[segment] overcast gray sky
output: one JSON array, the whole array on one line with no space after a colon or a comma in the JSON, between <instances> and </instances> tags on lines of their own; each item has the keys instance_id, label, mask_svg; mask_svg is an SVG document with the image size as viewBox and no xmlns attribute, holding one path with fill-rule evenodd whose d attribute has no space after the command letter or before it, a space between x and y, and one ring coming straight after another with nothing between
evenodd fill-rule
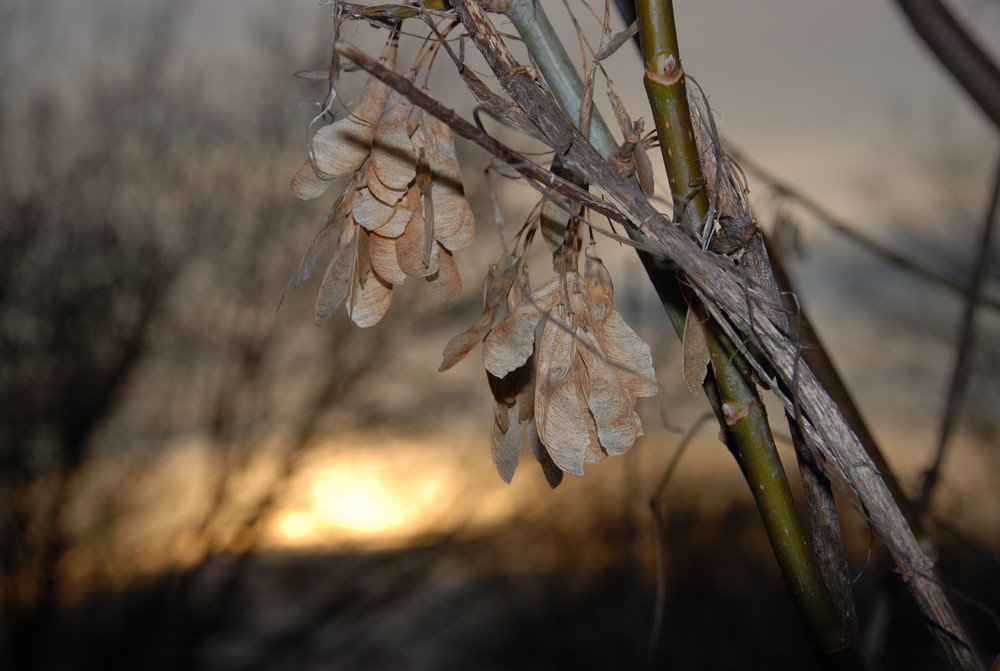
<instances>
[{"instance_id":1,"label":"overcast gray sky","mask_svg":"<svg viewBox=\"0 0 1000 671\"><path fill-rule=\"evenodd\" d=\"M711 0L677 0L676 5L685 70L699 80L720 115L723 133L746 153L854 217L864 204L855 202L859 184L873 171L873 151L887 162L879 170L905 180L907 152L896 152L901 141L928 142L934 137L918 138L905 125L913 122L922 133L958 132L968 143L982 147L986 166L997 149L997 135L916 38L892 0ZM187 0L193 9L185 34L185 52L202 58L206 70L231 68L234 54L254 44L256 28L264 21L284 23L303 34L304 42L315 43L317 32L328 27L329 8L310 0ZM75 57L89 48L100 28L128 8L132 14L144 5L117 0L40 0L13 10L23 28L17 30L17 46L6 49L38 79L83 62ZM1000 3L983 0L951 0L953 6L991 52L1000 54ZM544 0L557 11L562 1ZM952 128L934 129L932 119ZM113 31L130 28L126 25L111 23Z\"/></svg>"}]
</instances>

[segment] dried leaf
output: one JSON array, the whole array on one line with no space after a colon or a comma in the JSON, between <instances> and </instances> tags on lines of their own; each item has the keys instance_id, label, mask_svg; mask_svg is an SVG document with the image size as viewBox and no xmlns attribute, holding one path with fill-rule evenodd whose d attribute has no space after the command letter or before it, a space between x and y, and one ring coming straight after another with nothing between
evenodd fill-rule
<instances>
[{"instance_id":1,"label":"dried leaf","mask_svg":"<svg viewBox=\"0 0 1000 671\"><path fill-rule=\"evenodd\" d=\"M392 216L382 225L372 230L372 231L385 238L398 238L405 230L413 211L409 206L407 200L401 200L396 204Z\"/></svg>"},{"instance_id":2,"label":"dried leaf","mask_svg":"<svg viewBox=\"0 0 1000 671\"><path fill-rule=\"evenodd\" d=\"M366 165L366 182L369 189L375 197L388 205L395 205L405 196L408 189L404 187L403 189L395 190L384 184L375 171L373 161L369 161Z\"/></svg>"},{"instance_id":3,"label":"dried leaf","mask_svg":"<svg viewBox=\"0 0 1000 671\"><path fill-rule=\"evenodd\" d=\"M454 251L467 247L474 238L476 230L475 219L471 208L461 192L455 193L449 184L434 182L431 190L435 213L435 236L438 241L447 248Z\"/></svg>"},{"instance_id":4,"label":"dried leaf","mask_svg":"<svg viewBox=\"0 0 1000 671\"><path fill-rule=\"evenodd\" d=\"M316 261L328 243L334 232L337 225L343 223L345 219L350 213L354 190L351 186L339 197L330 215L314 238L300 261L298 269L289 281L288 288L295 286L309 278Z\"/></svg>"},{"instance_id":5,"label":"dried leaf","mask_svg":"<svg viewBox=\"0 0 1000 671\"><path fill-rule=\"evenodd\" d=\"M407 276L399 266L397 259L395 240L384 237L376 233L371 233L369 241L369 250L372 266L377 274L389 283L394 285L403 283Z\"/></svg>"},{"instance_id":6,"label":"dried leaf","mask_svg":"<svg viewBox=\"0 0 1000 671\"><path fill-rule=\"evenodd\" d=\"M608 360L615 367L616 373L624 388L631 394L638 397L649 397L655 395L660 388L656 380L649 347L623 319L617 309L613 309L598 326L597 336L603 347Z\"/></svg>"},{"instance_id":7,"label":"dried leaf","mask_svg":"<svg viewBox=\"0 0 1000 671\"><path fill-rule=\"evenodd\" d=\"M508 265L500 273L497 264L492 264L484 281L483 298L483 309L481 315L473 325L464 332L452 338L444 349L442 364L438 372L448 370L464 358L476 345L480 343L493 324L495 314L499 309L501 302L509 290L513 281L513 269Z\"/></svg>"},{"instance_id":8,"label":"dried leaf","mask_svg":"<svg viewBox=\"0 0 1000 671\"><path fill-rule=\"evenodd\" d=\"M453 301L461 297L462 288L459 268L452 252L435 243L437 248L438 268L434 273L425 277L435 291L446 301Z\"/></svg>"},{"instance_id":9,"label":"dried leaf","mask_svg":"<svg viewBox=\"0 0 1000 671\"><path fill-rule=\"evenodd\" d=\"M446 124L425 112L422 116L420 133L432 182L431 195L434 213L434 236L450 249L455 250L465 247L471 242L475 232L475 223L470 206L465 198L452 132Z\"/></svg>"},{"instance_id":10,"label":"dried leaf","mask_svg":"<svg viewBox=\"0 0 1000 671\"><path fill-rule=\"evenodd\" d=\"M602 261L596 254L593 243L586 248L585 274L587 298L590 308L590 312L595 322L602 322L615 308L613 293L613 284L609 273Z\"/></svg>"},{"instance_id":11,"label":"dried leaf","mask_svg":"<svg viewBox=\"0 0 1000 671\"><path fill-rule=\"evenodd\" d=\"M615 370L605 359L595 336L584 329L577 329L576 334L581 344L578 349L587 371L589 391L587 398L587 403L593 417L601 446L611 455L620 455L628 451L642 432L639 417L634 411L635 397L630 395L622 386Z\"/></svg>"},{"instance_id":12,"label":"dried leaf","mask_svg":"<svg viewBox=\"0 0 1000 671\"><path fill-rule=\"evenodd\" d=\"M388 309L392 295L392 286L373 272L370 272L355 284L354 291L349 302L349 310L352 321L358 326L363 328L375 325L380 321Z\"/></svg>"},{"instance_id":13,"label":"dried leaf","mask_svg":"<svg viewBox=\"0 0 1000 671\"><path fill-rule=\"evenodd\" d=\"M509 484L518 464L524 436L519 406L521 389L530 379L530 369L522 368L501 379L487 373L489 384L495 400L494 422L491 443L493 459L499 475Z\"/></svg>"},{"instance_id":14,"label":"dried leaf","mask_svg":"<svg viewBox=\"0 0 1000 671\"><path fill-rule=\"evenodd\" d=\"M530 299L525 301L503 319L488 335L483 346L483 359L487 370L498 377L503 377L513 370L522 366L533 351L535 329L544 312L551 310L561 297L561 278L555 278L533 292Z\"/></svg>"},{"instance_id":15,"label":"dried leaf","mask_svg":"<svg viewBox=\"0 0 1000 671\"><path fill-rule=\"evenodd\" d=\"M395 191L405 191L416 175L416 157L407 126L407 122L413 107L409 101L396 91L392 91L389 96L374 132L374 139L371 150L372 167L382 184Z\"/></svg>"},{"instance_id":16,"label":"dried leaf","mask_svg":"<svg viewBox=\"0 0 1000 671\"><path fill-rule=\"evenodd\" d=\"M352 208L352 214L355 221L370 231L380 228L393 218L399 205L389 205L378 199L365 185L358 190Z\"/></svg>"},{"instance_id":17,"label":"dried leaf","mask_svg":"<svg viewBox=\"0 0 1000 671\"><path fill-rule=\"evenodd\" d=\"M535 399L535 414L539 437L557 466L567 472L582 475L587 449L591 442L591 438L587 423L589 413L575 368L580 362L573 333L566 328L566 309L559 306L554 309L551 319L542 330L537 361L537 385Z\"/></svg>"},{"instance_id":18,"label":"dried leaf","mask_svg":"<svg viewBox=\"0 0 1000 671\"><path fill-rule=\"evenodd\" d=\"M523 441L523 435L521 427L517 420L518 409L515 405L508 406L498 402L495 408L495 415L493 428L491 436L491 454L497 472L504 481L509 484L512 480L519 462L521 448Z\"/></svg>"},{"instance_id":19,"label":"dried leaf","mask_svg":"<svg viewBox=\"0 0 1000 671\"><path fill-rule=\"evenodd\" d=\"M682 347L683 351L683 375L686 383L692 394L698 395L701 389L707 373L707 367L710 362L710 356L704 331L704 327L695 311L689 308L686 316Z\"/></svg>"},{"instance_id":20,"label":"dried leaf","mask_svg":"<svg viewBox=\"0 0 1000 671\"><path fill-rule=\"evenodd\" d=\"M292 179L292 190L299 197L306 200L317 197L326 190L331 180L357 171L368 156L375 132L375 124L380 116L390 90L385 84L373 77L368 82L363 90L358 104L353 113L318 130L312 139L312 146L315 168L312 161L306 161Z\"/></svg>"},{"instance_id":21,"label":"dried leaf","mask_svg":"<svg viewBox=\"0 0 1000 671\"><path fill-rule=\"evenodd\" d=\"M348 295L351 289L351 284L355 274L357 245L356 226L349 216L345 223L338 246L328 264L318 292L314 307L315 324L320 325L335 311Z\"/></svg>"},{"instance_id":22,"label":"dried leaf","mask_svg":"<svg viewBox=\"0 0 1000 671\"><path fill-rule=\"evenodd\" d=\"M424 258L425 224L422 212L418 209L413 211L403 233L396 240L397 259L402 270L408 275L414 277L424 277L437 272L438 268L438 245L433 246L429 263L425 264Z\"/></svg>"}]
</instances>

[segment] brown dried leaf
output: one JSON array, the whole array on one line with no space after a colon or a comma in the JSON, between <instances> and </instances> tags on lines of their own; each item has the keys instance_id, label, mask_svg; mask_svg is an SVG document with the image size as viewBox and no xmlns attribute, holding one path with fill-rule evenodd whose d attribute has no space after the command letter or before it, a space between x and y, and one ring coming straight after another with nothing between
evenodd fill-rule
<instances>
[{"instance_id":1,"label":"brown dried leaf","mask_svg":"<svg viewBox=\"0 0 1000 671\"><path fill-rule=\"evenodd\" d=\"M354 287L354 292L350 298L349 305L349 311L352 321L358 326L363 328L375 325L380 321L388 309L392 295L392 286L370 270Z\"/></svg>"},{"instance_id":2,"label":"brown dried leaf","mask_svg":"<svg viewBox=\"0 0 1000 671\"><path fill-rule=\"evenodd\" d=\"M615 310L613 284L609 273L602 261L596 254L593 243L586 248L585 276L587 297L590 307L590 312L594 320L599 323L604 321L611 311Z\"/></svg>"},{"instance_id":3,"label":"brown dried leaf","mask_svg":"<svg viewBox=\"0 0 1000 671\"><path fill-rule=\"evenodd\" d=\"M576 368L581 362L576 351L576 343L573 333L566 328L566 309L558 305L542 332L537 359L537 385L535 399L535 414L539 437L556 465L564 471L582 475L588 447L592 441L587 424L589 412Z\"/></svg>"},{"instance_id":4,"label":"brown dried leaf","mask_svg":"<svg viewBox=\"0 0 1000 671\"><path fill-rule=\"evenodd\" d=\"M483 297L483 310L477 321L466 331L452 338L444 349L443 358L439 371L448 370L464 358L486 335L493 323L495 314L499 310L501 302L509 290L513 281L513 268L507 265L501 273L497 265L493 264L488 272L484 282Z\"/></svg>"},{"instance_id":5,"label":"brown dried leaf","mask_svg":"<svg viewBox=\"0 0 1000 671\"><path fill-rule=\"evenodd\" d=\"M683 352L683 375L686 383L691 393L697 396L702 388L710 361L710 356L704 331L704 327L695 311L689 308L686 317L682 348Z\"/></svg>"},{"instance_id":6,"label":"brown dried leaf","mask_svg":"<svg viewBox=\"0 0 1000 671\"><path fill-rule=\"evenodd\" d=\"M407 126L407 122L413 107L407 99L396 91L392 91L389 95L380 118L374 132L374 139L371 151L373 169L382 183L391 190L404 191L414 178L416 173L416 157Z\"/></svg>"},{"instance_id":7,"label":"brown dried leaf","mask_svg":"<svg viewBox=\"0 0 1000 671\"><path fill-rule=\"evenodd\" d=\"M519 408L520 398L520 391L530 379L531 370L523 367L501 379L487 373L489 384L495 400L494 422L491 443L493 459L498 472L505 482L510 482L518 464L524 434L522 429L521 412Z\"/></svg>"},{"instance_id":8,"label":"brown dried leaf","mask_svg":"<svg viewBox=\"0 0 1000 671\"><path fill-rule=\"evenodd\" d=\"M578 475L584 475L583 466L587 459L587 450L591 443L590 433L586 424L587 412L585 404L581 405L579 389L573 380L568 380L557 386L548 388L543 396L536 396L536 425L539 437L553 461L561 470Z\"/></svg>"},{"instance_id":9,"label":"brown dried leaf","mask_svg":"<svg viewBox=\"0 0 1000 671\"><path fill-rule=\"evenodd\" d=\"M544 312L552 309L561 297L561 278L555 278L532 292L531 297L508 314L490 333L485 339L483 347L483 359L487 370L498 377L503 377L524 364L534 349L534 333L538 322Z\"/></svg>"},{"instance_id":10,"label":"brown dried leaf","mask_svg":"<svg viewBox=\"0 0 1000 671\"><path fill-rule=\"evenodd\" d=\"M491 436L491 455L497 472L505 483L510 483L518 466L523 438L522 428L517 420L518 408L514 405L507 405L497 402L495 409L495 414L493 428Z\"/></svg>"},{"instance_id":11,"label":"brown dried leaf","mask_svg":"<svg viewBox=\"0 0 1000 671\"><path fill-rule=\"evenodd\" d=\"M399 266L397 259L395 240L384 237L376 233L370 233L369 250L372 266L377 274L390 284L394 285L403 283L407 276Z\"/></svg>"},{"instance_id":12,"label":"brown dried leaf","mask_svg":"<svg viewBox=\"0 0 1000 671\"><path fill-rule=\"evenodd\" d=\"M351 207L351 202L354 192L352 184L338 199L329 217L314 238L300 261L299 267L289 282L288 289L309 278L316 261L330 240L337 225L343 223L350 213Z\"/></svg>"},{"instance_id":13,"label":"brown dried leaf","mask_svg":"<svg viewBox=\"0 0 1000 671\"><path fill-rule=\"evenodd\" d=\"M587 402L593 417L600 443L609 455L620 455L628 451L642 432L639 417L634 411L635 397L630 395L622 386L615 369L606 361L601 352L599 343L593 334L583 329L577 329L577 336L580 341L579 353L586 366L589 388Z\"/></svg>"},{"instance_id":14,"label":"brown dried leaf","mask_svg":"<svg viewBox=\"0 0 1000 671\"><path fill-rule=\"evenodd\" d=\"M469 204L461 193L453 191L452 185L446 183L436 182L432 186L432 198L434 203L435 219L435 236L438 241L447 248L454 251L467 247L474 238L476 230L475 218Z\"/></svg>"},{"instance_id":15,"label":"brown dried leaf","mask_svg":"<svg viewBox=\"0 0 1000 671\"><path fill-rule=\"evenodd\" d=\"M382 227L392 219L396 212L398 205L389 205L375 197L368 187L364 186L358 190L352 208L352 214L355 221L370 231Z\"/></svg>"},{"instance_id":16,"label":"brown dried leaf","mask_svg":"<svg viewBox=\"0 0 1000 671\"><path fill-rule=\"evenodd\" d=\"M366 182L368 187L376 198L389 205L394 205L400 201L406 194L407 188L395 190L384 184L375 171L373 162L369 161L366 165Z\"/></svg>"},{"instance_id":17,"label":"brown dried leaf","mask_svg":"<svg viewBox=\"0 0 1000 671\"><path fill-rule=\"evenodd\" d=\"M653 167L644 145L640 142L634 147L633 154L633 161L636 178L645 194L651 196L655 194L655 185Z\"/></svg>"},{"instance_id":18,"label":"brown dried leaf","mask_svg":"<svg viewBox=\"0 0 1000 671\"><path fill-rule=\"evenodd\" d=\"M373 76L363 89L358 105L352 114L318 130L312 141L313 156L315 160L315 170L312 161L306 161L292 179L292 190L297 196L306 200L317 197L325 191L331 180L357 171L369 153L375 131L375 123L379 118L389 93L389 87Z\"/></svg>"},{"instance_id":19,"label":"brown dried leaf","mask_svg":"<svg viewBox=\"0 0 1000 671\"><path fill-rule=\"evenodd\" d=\"M602 345L609 362L614 365L617 375L623 386L631 395L641 397L654 396L660 388L656 380L649 347L623 319L617 309L613 309L598 326L597 336Z\"/></svg>"},{"instance_id":20,"label":"brown dried leaf","mask_svg":"<svg viewBox=\"0 0 1000 671\"><path fill-rule=\"evenodd\" d=\"M435 243L437 248L438 268L434 273L425 277L435 291L446 301L453 301L461 297L462 288L459 268L452 252Z\"/></svg>"},{"instance_id":21,"label":"brown dried leaf","mask_svg":"<svg viewBox=\"0 0 1000 671\"><path fill-rule=\"evenodd\" d=\"M394 212L387 222L371 231L383 237L395 239L402 235L412 215L412 209L410 209L406 200L400 200L394 208Z\"/></svg>"},{"instance_id":22,"label":"brown dried leaf","mask_svg":"<svg viewBox=\"0 0 1000 671\"><path fill-rule=\"evenodd\" d=\"M470 206L465 198L452 132L448 126L431 115L423 112L419 136L423 144L432 182L431 195L434 213L434 237L451 250L456 250L465 247L471 242L475 231L475 223Z\"/></svg>"},{"instance_id":23,"label":"brown dried leaf","mask_svg":"<svg viewBox=\"0 0 1000 671\"><path fill-rule=\"evenodd\" d=\"M413 211L403 233L396 240L397 259L402 270L408 275L414 277L424 277L437 272L438 268L438 244L432 247L431 256L427 264L424 260L425 222L422 212L418 209Z\"/></svg>"},{"instance_id":24,"label":"brown dried leaf","mask_svg":"<svg viewBox=\"0 0 1000 671\"><path fill-rule=\"evenodd\" d=\"M352 281L354 277L357 257L357 227L349 216L345 222L338 246L328 264L315 301L314 310L315 323L320 326L339 306L350 293Z\"/></svg>"}]
</instances>

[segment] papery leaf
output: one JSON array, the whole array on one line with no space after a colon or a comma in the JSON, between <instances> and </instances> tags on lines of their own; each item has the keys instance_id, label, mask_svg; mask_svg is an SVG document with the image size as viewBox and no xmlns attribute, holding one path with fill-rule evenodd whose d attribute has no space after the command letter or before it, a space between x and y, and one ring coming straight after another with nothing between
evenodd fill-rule
<instances>
[{"instance_id":1,"label":"papery leaf","mask_svg":"<svg viewBox=\"0 0 1000 671\"><path fill-rule=\"evenodd\" d=\"M495 402L494 422L491 440L492 456L499 475L507 484L511 481L519 461L524 436L519 408L520 392L524 385L530 381L530 370L522 368L501 379L487 373L487 377Z\"/></svg>"},{"instance_id":2,"label":"papery leaf","mask_svg":"<svg viewBox=\"0 0 1000 671\"><path fill-rule=\"evenodd\" d=\"M375 124L381 115L383 107L390 91L389 87L374 77L367 82L354 112L332 124L320 128L313 137L312 146L315 170L312 161L306 161L292 179L292 190L297 196L306 200L317 197L325 191L331 180L354 172L360 168L369 153L375 131Z\"/></svg>"},{"instance_id":3,"label":"papery leaf","mask_svg":"<svg viewBox=\"0 0 1000 671\"><path fill-rule=\"evenodd\" d=\"M431 196L435 213L434 222L434 236L452 251L468 246L475 234L475 221L470 207L465 197L452 134L448 126L431 115L424 113L422 117L421 133L432 182Z\"/></svg>"},{"instance_id":4,"label":"papery leaf","mask_svg":"<svg viewBox=\"0 0 1000 671\"><path fill-rule=\"evenodd\" d=\"M372 166L380 181L388 188L397 191L404 191L414 178L416 173L416 157L407 126L407 122L413 107L407 99L396 91L392 91L389 96L374 132L374 139L371 150L372 158Z\"/></svg>"},{"instance_id":5,"label":"papery leaf","mask_svg":"<svg viewBox=\"0 0 1000 671\"><path fill-rule=\"evenodd\" d=\"M473 241L476 231L476 224L472 210L464 196L456 197L450 185L436 182L432 185L432 198L434 202L435 220L435 237L444 246L453 251L467 247Z\"/></svg>"},{"instance_id":6,"label":"papery leaf","mask_svg":"<svg viewBox=\"0 0 1000 671\"><path fill-rule=\"evenodd\" d=\"M521 447L523 443L523 434L521 426L517 421L518 410L515 405L508 406L497 402L495 409L495 415L491 438L491 456L498 474L505 483L510 483L516 471L519 462Z\"/></svg>"},{"instance_id":7,"label":"papery leaf","mask_svg":"<svg viewBox=\"0 0 1000 671\"><path fill-rule=\"evenodd\" d=\"M682 344L683 356L683 375L686 383L692 394L698 395L707 374L707 367L711 360L703 325L695 311L689 307L686 318Z\"/></svg>"},{"instance_id":8,"label":"papery leaf","mask_svg":"<svg viewBox=\"0 0 1000 671\"><path fill-rule=\"evenodd\" d=\"M483 358L486 369L498 377L503 377L511 371L522 366L534 349L534 331L544 312L550 310L560 298L562 284L560 278L555 278L533 292L531 297L508 314L488 335L483 346Z\"/></svg>"},{"instance_id":9,"label":"papery leaf","mask_svg":"<svg viewBox=\"0 0 1000 671\"><path fill-rule=\"evenodd\" d=\"M561 470L578 475L584 475L583 466L586 461L587 451L592 441L587 425L587 410L585 402L581 402L581 395L574 379L569 379L557 385L546 388L545 393L536 395L536 423L540 439L554 462Z\"/></svg>"},{"instance_id":10,"label":"papery leaf","mask_svg":"<svg viewBox=\"0 0 1000 671\"><path fill-rule=\"evenodd\" d=\"M582 475L587 449L591 441L586 418L589 414L576 369L582 362L577 355L574 334L567 327L566 310L561 306L557 306L542 331L537 358L535 405L535 416L539 437L556 465L564 471Z\"/></svg>"},{"instance_id":11,"label":"papery leaf","mask_svg":"<svg viewBox=\"0 0 1000 671\"><path fill-rule=\"evenodd\" d=\"M616 373L624 388L633 396L646 397L655 395L660 389L655 377L650 348L623 319L617 309L612 309L602 322L598 322L596 334L610 363L614 365Z\"/></svg>"},{"instance_id":12,"label":"papery leaf","mask_svg":"<svg viewBox=\"0 0 1000 671\"><path fill-rule=\"evenodd\" d=\"M389 205L375 197L368 187L364 186L358 190L353 204L352 211L353 219L369 231L377 229L389 222L394 216L399 205Z\"/></svg>"},{"instance_id":13,"label":"papery leaf","mask_svg":"<svg viewBox=\"0 0 1000 671\"><path fill-rule=\"evenodd\" d=\"M579 353L586 366L588 378L588 389L587 402L595 423L600 444L609 455L620 455L628 451L642 432L639 417L634 411L635 397L630 395L621 385L615 369L609 365L600 349L600 345L593 334L579 328L576 333L580 343Z\"/></svg>"},{"instance_id":14,"label":"papery leaf","mask_svg":"<svg viewBox=\"0 0 1000 671\"><path fill-rule=\"evenodd\" d=\"M350 298L349 309L351 319L358 326L363 328L375 325L380 321L388 309L392 295L392 286L373 272L369 272L354 288L354 292Z\"/></svg>"},{"instance_id":15,"label":"papery leaf","mask_svg":"<svg viewBox=\"0 0 1000 671\"><path fill-rule=\"evenodd\" d=\"M310 244L307 250L301 259L297 270L290 280L288 286L290 288L309 278L316 261L328 243L334 232L337 225L342 224L350 212L354 190L352 183L338 199L331 213Z\"/></svg>"},{"instance_id":16,"label":"papery leaf","mask_svg":"<svg viewBox=\"0 0 1000 671\"><path fill-rule=\"evenodd\" d=\"M402 235L412 215L413 210L409 208L407 199L402 199L395 205L393 215L383 225L371 230L377 233L382 237L395 239Z\"/></svg>"},{"instance_id":17,"label":"papery leaf","mask_svg":"<svg viewBox=\"0 0 1000 671\"><path fill-rule=\"evenodd\" d=\"M614 304L613 285L610 275L606 267L593 249L593 245L588 245L585 254L585 276L587 297L591 313L595 321L602 322L612 310L616 309Z\"/></svg>"},{"instance_id":18,"label":"papery leaf","mask_svg":"<svg viewBox=\"0 0 1000 671\"><path fill-rule=\"evenodd\" d=\"M404 282L407 276L399 266L397 259L395 240L384 237L376 233L371 233L369 241L369 251L372 265L376 273L390 284L396 285Z\"/></svg>"},{"instance_id":19,"label":"papery leaf","mask_svg":"<svg viewBox=\"0 0 1000 671\"><path fill-rule=\"evenodd\" d=\"M425 277L438 271L438 245L433 245L429 262L425 265L424 256L425 230L425 222L422 212L418 209L413 211L403 233L396 240L397 259L402 270L408 275L414 277Z\"/></svg>"},{"instance_id":20,"label":"papery leaf","mask_svg":"<svg viewBox=\"0 0 1000 671\"><path fill-rule=\"evenodd\" d=\"M395 205L400 199L404 197L408 189L407 187L400 189L393 189L386 185L379 177L374 168L374 161L369 161L366 165L366 182L369 189L376 198L389 205Z\"/></svg>"},{"instance_id":21,"label":"papery leaf","mask_svg":"<svg viewBox=\"0 0 1000 671\"><path fill-rule=\"evenodd\" d=\"M357 227L349 216L345 223L338 246L328 264L318 292L314 307L315 324L320 325L331 315L350 293L352 281L354 277L357 257Z\"/></svg>"},{"instance_id":22,"label":"papery leaf","mask_svg":"<svg viewBox=\"0 0 1000 671\"><path fill-rule=\"evenodd\" d=\"M645 194L651 196L655 194L655 185L653 167L644 145L640 142L634 147L633 154L634 169L636 178Z\"/></svg>"},{"instance_id":23,"label":"papery leaf","mask_svg":"<svg viewBox=\"0 0 1000 671\"><path fill-rule=\"evenodd\" d=\"M437 248L438 268L434 273L425 277L435 291L446 301L453 301L461 297L462 290L460 272L453 253L436 243Z\"/></svg>"},{"instance_id":24,"label":"papery leaf","mask_svg":"<svg viewBox=\"0 0 1000 671\"><path fill-rule=\"evenodd\" d=\"M443 360L438 372L448 370L460 361L478 344L483 340L493 323L495 315L499 308L513 281L513 269L507 265L501 273L494 263L490 268L485 278L483 292L483 310L477 321L464 332L452 338L445 347L443 354Z\"/></svg>"}]
</instances>

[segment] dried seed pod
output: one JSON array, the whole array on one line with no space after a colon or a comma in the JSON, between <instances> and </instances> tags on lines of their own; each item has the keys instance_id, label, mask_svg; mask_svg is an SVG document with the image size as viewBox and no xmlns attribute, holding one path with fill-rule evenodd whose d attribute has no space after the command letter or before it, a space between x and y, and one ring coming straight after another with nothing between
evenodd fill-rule
<instances>
[{"instance_id":1,"label":"dried seed pod","mask_svg":"<svg viewBox=\"0 0 1000 671\"><path fill-rule=\"evenodd\" d=\"M359 169L370 152L375 132L375 126L380 117L390 89L379 80L371 77L363 90L357 106L351 114L318 130L311 141L315 167L312 160L306 161L292 179L292 191L300 198L306 200L314 198L324 193L333 179L353 173Z\"/></svg>"},{"instance_id":2,"label":"dried seed pod","mask_svg":"<svg viewBox=\"0 0 1000 671\"><path fill-rule=\"evenodd\" d=\"M404 192L416 176L416 154L407 127L407 121L413 108L412 104L398 92L392 91L385 103L382 114L374 131L374 139L371 149L371 166L379 181L389 189L399 192Z\"/></svg>"},{"instance_id":3,"label":"dried seed pod","mask_svg":"<svg viewBox=\"0 0 1000 671\"><path fill-rule=\"evenodd\" d=\"M452 338L444 349L443 358L439 371L447 370L463 359L474 347L482 341L492 326L496 315L506 297L511 290L514 279L514 268L510 265L504 265L502 272L497 264L492 264L484 281L483 298L483 310L478 320L466 331Z\"/></svg>"}]
</instances>

